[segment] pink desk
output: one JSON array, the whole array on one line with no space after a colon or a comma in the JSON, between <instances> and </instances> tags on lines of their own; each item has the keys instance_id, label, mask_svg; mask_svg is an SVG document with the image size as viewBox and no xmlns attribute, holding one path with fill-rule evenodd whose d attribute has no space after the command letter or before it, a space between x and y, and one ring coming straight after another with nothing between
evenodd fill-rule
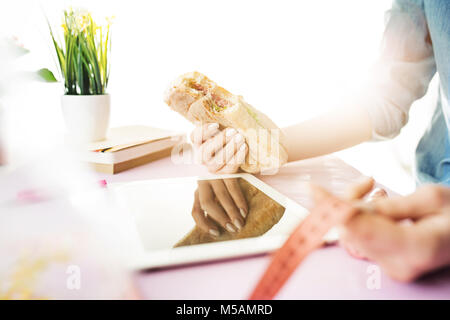
<instances>
[{"instance_id":1,"label":"pink desk","mask_svg":"<svg viewBox=\"0 0 450 320\"><path fill-rule=\"evenodd\" d=\"M318 250L308 257L276 298L283 299L450 299L450 269L444 270L411 284L398 283L381 274L380 289L371 289L366 285L370 275L368 268L373 263L352 258L342 248L334 246ZM148 299L246 299L269 262L269 255L259 256L169 269L144 272L135 275L137 288L142 297ZM277 190L306 207L311 205L307 196L307 186L310 181L320 184L337 194L342 194L344 188L361 176L359 172L335 157L323 157L290 164L281 169L277 175L259 177ZM114 176L98 175L112 182L199 175L207 174L204 168L196 165L175 165L167 158Z\"/></svg>"}]
</instances>

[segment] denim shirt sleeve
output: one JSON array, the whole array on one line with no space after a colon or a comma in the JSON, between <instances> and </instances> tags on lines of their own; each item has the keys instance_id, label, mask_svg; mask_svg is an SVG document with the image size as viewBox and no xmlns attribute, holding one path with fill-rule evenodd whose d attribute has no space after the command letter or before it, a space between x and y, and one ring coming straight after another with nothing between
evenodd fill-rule
<instances>
[{"instance_id":1,"label":"denim shirt sleeve","mask_svg":"<svg viewBox=\"0 0 450 320\"><path fill-rule=\"evenodd\" d=\"M428 31L423 5L423 0L395 0L391 9L386 14L386 24L382 42L381 55L373 67L368 85L364 93L365 105L371 118L373 130L373 140L378 140L395 137L408 120L409 109L414 101L424 96L431 80L436 71L432 45Z\"/></svg>"}]
</instances>

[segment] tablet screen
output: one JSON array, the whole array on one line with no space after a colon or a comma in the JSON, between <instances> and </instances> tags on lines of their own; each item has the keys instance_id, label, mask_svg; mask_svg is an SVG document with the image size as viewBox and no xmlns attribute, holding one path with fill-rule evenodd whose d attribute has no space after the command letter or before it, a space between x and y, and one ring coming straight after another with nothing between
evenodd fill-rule
<instances>
[{"instance_id":1,"label":"tablet screen","mask_svg":"<svg viewBox=\"0 0 450 320\"><path fill-rule=\"evenodd\" d=\"M130 211L133 217L139 240L146 252L176 251L182 248L191 248L206 244L234 242L238 240L282 234L287 236L306 213L302 207L298 210L286 210L286 203L284 197L278 193L277 202L267 189L262 191L255 178L236 177L223 179L206 179L188 178L153 180L123 184L116 188L116 194L121 201L123 207ZM205 250L211 250L211 256L218 254L212 246L204 246ZM202 253L202 257L209 256L207 251ZM239 245L233 252L239 253Z\"/></svg>"}]
</instances>

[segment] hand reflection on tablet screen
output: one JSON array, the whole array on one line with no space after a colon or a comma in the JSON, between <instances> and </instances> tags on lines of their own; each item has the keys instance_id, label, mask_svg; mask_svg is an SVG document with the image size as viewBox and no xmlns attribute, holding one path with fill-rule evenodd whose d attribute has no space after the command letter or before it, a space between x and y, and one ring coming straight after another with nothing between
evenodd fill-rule
<instances>
[{"instance_id":1,"label":"hand reflection on tablet screen","mask_svg":"<svg viewBox=\"0 0 450 320\"><path fill-rule=\"evenodd\" d=\"M244 225L248 210L247 203L237 179L235 178L229 178L231 179L201 180L198 181L198 187L195 194L194 204L192 210L192 215L198 227L204 231L209 233L214 236L220 236L220 231L219 226L232 233L241 230Z\"/></svg>"},{"instance_id":2,"label":"hand reflection on tablet screen","mask_svg":"<svg viewBox=\"0 0 450 320\"><path fill-rule=\"evenodd\" d=\"M229 240L260 236L266 232L279 221L285 210L282 206L242 178L231 178L229 179L199 180L197 189L194 195L194 200L192 208L192 217L197 225L174 246L177 247L212 242Z\"/></svg>"}]
</instances>

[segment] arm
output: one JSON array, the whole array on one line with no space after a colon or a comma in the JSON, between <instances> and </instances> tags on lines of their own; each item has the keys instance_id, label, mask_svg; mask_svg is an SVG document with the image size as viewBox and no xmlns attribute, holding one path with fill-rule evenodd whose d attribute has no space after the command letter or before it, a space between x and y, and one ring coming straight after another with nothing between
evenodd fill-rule
<instances>
[{"instance_id":1,"label":"arm","mask_svg":"<svg viewBox=\"0 0 450 320\"><path fill-rule=\"evenodd\" d=\"M359 98L344 108L338 108L331 112L319 117L284 129L287 139L287 147L290 161L298 160L318 156L347 148L368 140L381 140L395 137L408 120L408 115L411 104L426 93L428 85L436 70L431 42L428 31L422 1L418 0L396 0L392 8L387 14L387 21L382 43L382 50L379 59L372 69L370 80L364 86Z\"/></svg>"},{"instance_id":2,"label":"arm","mask_svg":"<svg viewBox=\"0 0 450 320\"><path fill-rule=\"evenodd\" d=\"M344 106L316 118L283 129L286 139L284 144L288 153L288 161L294 161L327 154L347 148L369 140L380 140L392 138L399 134L402 127L407 123L409 110L414 101L421 98L427 91L428 85L436 71L433 51L421 0L396 0L392 8L389 12L383 39L381 56L373 68L369 81L363 87L359 96ZM218 139L214 143L210 137L202 140L197 144L198 148L206 141L208 148L203 149L219 150L227 146L227 141ZM225 161L226 173L235 172L240 166L227 165L229 161ZM217 168L203 161L208 167L211 172L220 172ZM214 152L210 152L205 155L207 160L214 158ZM195 134L202 136L198 127ZM238 158L242 158L245 149Z\"/></svg>"},{"instance_id":3,"label":"arm","mask_svg":"<svg viewBox=\"0 0 450 320\"><path fill-rule=\"evenodd\" d=\"M312 119L283 129L286 139L286 146L288 154L288 161L295 161L327 154L351 147L360 143L370 140L372 136L372 126L370 117L366 109L356 105L340 109L334 110L326 114Z\"/></svg>"}]
</instances>

